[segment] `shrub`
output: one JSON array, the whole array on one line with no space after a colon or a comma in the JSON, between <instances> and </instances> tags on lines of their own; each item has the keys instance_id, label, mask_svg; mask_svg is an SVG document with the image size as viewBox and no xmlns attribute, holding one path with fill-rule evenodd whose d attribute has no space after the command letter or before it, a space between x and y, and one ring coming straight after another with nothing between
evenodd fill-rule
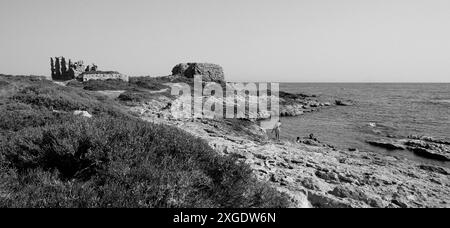
<instances>
[{"instance_id":1,"label":"shrub","mask_svg":"<svg viewBox=\"0 0 450 228\"><path fill-rule=\"evenodd\" d=\"M8 82L1 80L0 81L0 89L4 89L4 88L9 86L10 84Z\"/></svg>"},{"instance_id":2,"label":"shrub","mask_svg":"<svg viewBox=\"0 0 450 228\"><path fill-rule=\"evenodd\" d=\"M65 119L62 114L54 113L44 108L33 108L29 105L21 103L11 103L0 106L0 129L7 131L18 131L27 127L36 127L43 126L57 122Z\"/></svg>"},{"instance_id":3,"label":"shrub","mask_svg":"<svg viewBox=\"0 0 450 228\"><path fill-rule=\"evenodd\" d=\"M155 78L149 77L131 77L129 83L137 88L140 88L147 89L156 91L160 90L167 89L170 87L163 84L165 82L162 82Z\"/></svg>"},{"instance_id":4,"label":"shrub","mask_svg":"<svg viewBox=\"0 0 450 228\"><path fill-rule=\"evenodd\" d=\"M58 111L71 112L75 110L80 110L87 111L96 115L104 115L104 114L116 116L124 115L113 102L107 99L107 97L94 93L72 88L59 86L52 84L48 85L36 85L26 86L11 97L13 102L27 104L36 109L40 109L45 108L51 111L55 110Z\"/></svg>"},{"instance_id":5,"label":"shrub","mask_svg":"<svg viewBox=\"0 0 450 228\"><path fill-rule=\"evenodd\" d=\"M162 96L167 97L172 97L172 96L169 91L167 91L159 93L151 93L147 91L135 90L129 90L131 91L126 91L123 93L119 95L118 99L119 101L135 103L140 103L156 99Z\"/></svg>"},{"instance_id":6,"label":"shrub","mask_svg":"<svg viewBox=\"0 0 450 228\"><path fill-rule=\"evenodd\" d=\"M108 80L90 80L82 83L83 85L83 89L91 91L116 90L126 90L131 88L131 87L128 82L122 80L114 79L110 79Z\"/></svg>"},{"instance_id":7,"label":"shrub","mask_svg":"<svg viewBox=\"0 0 450 228\"><path fill-rule=\"evenodd\" d=\"M169 88L168 86L164 85L162 81L151 77L130 77L129 82L124 81L116 79L102 80L91 80L84 82L80 82L75 80L68 82L67 86L71 87L80 88L90 91L121 90L130 90L143 89L156 91Z\"/></svg>"},{"instance_id":8,"label":"shrub","mask_svg":"<svg viewBox=\"0 0 450 228\"><path fill-rule=\"evenodd\" d=\"M113 90L111 91L118 90L126 90L131 88L128 82L122 81L124 80L114 79L110 79L106 80L91 80L83 82L82 82L75 80L69 81L66 86L77 88L81 88L85 90L92 91L98 91Z\"/></svg>"},{"instance_id":9,"label":"shrub","mask_svg":"<svg viewBox=\"0 0 450 228\"><path fill-rule=\"evenodd\" d=\"M130 102L141 102L151 98L151 95L147 93L138 91L127 91L119 95L118 99L121 101Z\"/></svg>"},{"instance_id":10,"label":"shrub","mask_svg":"<svg viewBox=\"0 0 450 228\"><path fill-rule=\"evenodd\" d=\"M81 207L243 207L280 207L288 205L286 198L274 190L256 181L251 173L251 169L246 165L238 163L232 158L219 156L203 141L175 128L162 125L157 125L135 120L100 119L88 120L76 118L75 122L22 130L12 135L1 151L5 158L5 162L16 174L7 178L7 189L9 197L1 200L2 206ZM80 201L74 199L85 199Z\"/></svg>"}]
</instances>

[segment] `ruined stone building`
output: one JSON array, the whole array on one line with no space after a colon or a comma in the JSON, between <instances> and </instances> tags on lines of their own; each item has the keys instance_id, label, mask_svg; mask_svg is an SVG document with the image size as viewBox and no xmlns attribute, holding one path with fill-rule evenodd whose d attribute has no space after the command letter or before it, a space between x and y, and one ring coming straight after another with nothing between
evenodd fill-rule
<instances>
[{"instance_id":1,"label":"ruined stone building","mask_svg":"<svg viewBox=\"0 0 450 228\"><path fill-rule=\"evenodd\" d=\"M99 71L97 66L94 64L85 66L83 61L72 62L72 60L66 61L65 57L56 57L50 59L52 80L59 81L66 81L75 79L80 81L97 80L117 79L121 80L128 81L128 77L117 72L113 71Z\"/></svg>"},{"instance_id":2,"label":"ruined stone building","mask_svg":"<svg viewBox=\"0 0 450 228\"><path fill-rule=\"evenodd\" d=\"M225 81L225 79L224 72L222 67L216 64L204 63L180 63L174 67L172 71L172 75L176 75L183 76L189 78L194 78L195 75L200 75L202 76L204 81Z\"/></svg>"},{"instance_id":3,"label":"ruined stone building","mask_svg":"<svg viewBox=\"0 0 450 228\"><path fill-rule=\"evenodd\" d=\"M78 78L78 80L82 81L97 80L102 80L115 79L119 80L128 81L128 77L119 73L120 72L110 71L88 71L90 72L85 72L81 74Z\"/></svg>"}]
</instances>

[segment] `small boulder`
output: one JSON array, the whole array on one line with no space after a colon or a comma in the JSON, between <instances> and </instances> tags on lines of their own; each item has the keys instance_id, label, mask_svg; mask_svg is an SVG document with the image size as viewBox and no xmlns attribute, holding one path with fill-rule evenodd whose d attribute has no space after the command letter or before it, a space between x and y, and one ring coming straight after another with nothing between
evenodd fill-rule
<instances>
[{"instance_id":1,"label":"small boulder","mask_svg":"<svg viewBox=\"0 0 450 228\"><path fill-rule=\"evenodd\" d=\"M337 100L335 102L336 105L341 106L352 106L353 104L351 101Z\"/></svg>"},{"instance_id":2,"label":"small boulder","mask_svg":"<svg viewBox=\"0 0 450 228\"><path fill-rule=\"evenodd\" d=\"M317 177L322 179L328 182L335 183L339 183L339 178L338 174L337 174L333 172L316 171L315 174Z\"/></svg>"},{"instance_id":3,"label":"small boulder","mask_svg":"<svg viewBox=\"0 0 450 228\"><path fill-rule=\"evenodd\" d=\"M445 169L441 167L437 167L429 165L420 165L419 168L423 170L431 172L438 173L445 175L450 175L450 172L449 172Z\"/></svg>"},{"instance_id":4,"label":"small boulder","mask_svg":"<svg viewBox=\"0 0 450 228\"><path fill-rule=\"evenodd\" d=\"M309 177L307 177L300 180L299 181L301 185L307 189L312 190L319 191L321 189L320 184L317 180Z\"/></svg>"},{"instance_id":5,"label":"small boulder","mask_svg":"<svg viewBox=\"0 0 450 228\"><path fill-rule=\"evenodd\" d=\"M89 112L85 111L76 110L78 111L74 111L73 115L78 116L84 117L87 118L91 118L93 117Z\"/></svg>"}]
</instances>

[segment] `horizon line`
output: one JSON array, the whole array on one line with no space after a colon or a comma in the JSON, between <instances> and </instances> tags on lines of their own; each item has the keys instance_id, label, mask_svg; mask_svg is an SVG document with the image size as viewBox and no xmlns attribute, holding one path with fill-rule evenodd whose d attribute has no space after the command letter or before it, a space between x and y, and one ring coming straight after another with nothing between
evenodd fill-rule
<instances>
[{"instance_id":1,"label":"horizon line","mask_svg":"<svg viewBox=\"0 0 450 228\"><path fill-rule=\"evenodd\" d=\"M225 81L228 83L269 83L292 84L346 84L450 84L450 81L446 82L435 82L413 81L406 82L398 81L372 81L368 82L360 81L341 81L343 82L335 81L322 81L324 82L316 81L285 81L287 82L268 81ZM24 75L18 74L20 75L10 74L0 73L0 76L5 76L28 77L33 77L31 76L50 78L51 81L51 76L49 75L38 75L32 74ZM129 77L152 77L152 78L172 76L173 75L159 76L144 75L142 76L130 76L129 74Z\"/></svg>"}]
</instances>

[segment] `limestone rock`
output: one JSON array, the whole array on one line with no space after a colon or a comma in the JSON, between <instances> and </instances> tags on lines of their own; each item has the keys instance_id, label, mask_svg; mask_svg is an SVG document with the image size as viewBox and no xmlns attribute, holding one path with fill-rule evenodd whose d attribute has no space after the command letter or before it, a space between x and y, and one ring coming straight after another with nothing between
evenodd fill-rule
<instances>
[{"instance_id":1,"label":"limestone rock","mask_svg":"<svg viewBox=\"0 0 450 228\"><path fill-rule=\"evenodd\" d=\"M382 139L376 140L367 140L366 143L375 146L383 148L390 150L408 150L414 153L419 156L431 159L445 162L450 161L450 146L446 141L434 139L430 137L423 137L410 137L407 139L394 139L386 140Z\"/></svg>"},{"instance_id":2,"label":"limestone rock","mask_svg":"<svg viewBox=\"0 0 450 228\"><path fill-rule=\"evenodd\" d=\"M351 101L337 100L335 102L336 105L341 106L352 106L353 104Z\"/></svg>"},{"instance_id":3,"label":"limestone rock","mask_svg":"<svg viewBox=\"0 0 450 228\"><path fill-rule=\"evenodd\" d=\"M189 78L194 78L194 76L199 75L203 76L203 81L222 82L226 81L225 80L224 72L222 67L216 64L204 63L182 63L175 66L172 71L172 74L175 75L183 76Z\"/></svg>"},{"instance_id":4,"label":"limestone rock","mask_svg":"<svg viewBox=\"0 0 450 228\"><path fill-rule=\"evenodd\" d=\"M427 158L446 162L450 161L450 153L445 151L445 152L437 150L435 150L419 147L408 147L409 150L413 151L416 155Z\"/></svg>"},{"instance_id":5,"label":"limestone rock","mask_svg":"<svg viewBox=\"0 0 450 228\"><path fill-rule=\"evenodd\" d=\"M280 117L293 117L302 115L306 112L311 112L319 109L320 107L331 106L331 103L327 102L323 103L318 100L316 95L295 94L279 91L280 107Z\"/></svg>"},{"instance_id":6,"label":"limestone rock","mask_svg":"<svg viewBox=\"0 0 450 228\"><path fill-rule=\"evenodd\" d=\"M373 146L384 148L390 150L404 150L406 149L405 146L399 143L383 140L366 140L367 143Z\"/></svg>"},{"instance_id":7,"label":"limestone rock","mask_svg":"<svg viewBox=\"0 0 450 228\"><path fill-rule=\"evenodd\" d=\"M89 112L85 111L77 110L76 112L75 110L73 114L76 116L79 116L87 118L91 118L93 117Z\"/></svg>"},{"instance_id":8,"label":"limestone rock","mask_svg":"<svg viewBox=\"0 0 450 228\"><path fill-rule=\"evenodd\" d=\"M420 165L419 168L426 171L437 173L445 175L450 175L450 172L445 169L441 167L439 167L428 165Z\"/></svg>"},{"instance_id":9,"label":"limestone rock","mask_svg":"<svg viewBox=\"0 0 450 228\"><path fill-rule=\"evenodd\" d=\"M81 81L98 80L107 80L111 79L127 81L129 80L129 77L118 72L112 71L91 71L89 72L85 72L79 75L77 79Z\"/></svg>"}]
</instances>

